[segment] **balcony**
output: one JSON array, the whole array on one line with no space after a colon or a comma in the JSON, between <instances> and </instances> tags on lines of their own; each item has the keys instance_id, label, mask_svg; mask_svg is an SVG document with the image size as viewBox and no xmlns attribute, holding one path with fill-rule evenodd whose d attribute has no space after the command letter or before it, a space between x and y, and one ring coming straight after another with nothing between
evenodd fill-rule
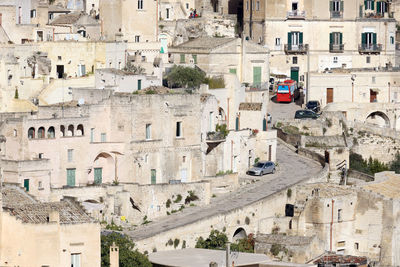
<instances>
[{"instance_id":1,"label":"balcony","mask_svg":"<svg viewBox=\"0 0 400 267\"><path fill-rule=\"evenodd\" d=\"M298 44L300 45L285 44L284 49L286 54L306 54L308 50L308 44Z\"/></svg>"},{"instance_id":2,"label":"balcony","mask_svg":"<svg viewBox=\"0 0 400 267\"><path fill-rule=\"evenodd\" d=\"M382 50L382 45L380 44L360 44L358 48L360 54L379 54Z\"/></svg>"},{"instance_id":3,"label":"balcony","mask_svg":"<svg viewBox=\"0 0 400 267\"><path fill-rule=\"evenodd\" d=\"M344 17L343 16L343 12L339 11L331 11L330 15L332 19L333 18L336 19Z\"/></svg>"},{"instance_id":4,"label":"balcony","mask_svg":"<svg viewBox=\"0 0 400 267\"><path fill-rule=\"evenodd\" d=\"M344 44L330 44L329 49L330 52L333 53L343 53L344 51Z\"/></svg>"},{"instance_id":5,"label":"balcony","mask_svg":"<svg viewBox=\"0 0 400 267\"><path fill-rule=\"evenodd\" d=\"M306 15L306 12L305 11L291 10L293 11L288 11L287 14L287 19L305 19Z\"/></svg>"}]
</instances>

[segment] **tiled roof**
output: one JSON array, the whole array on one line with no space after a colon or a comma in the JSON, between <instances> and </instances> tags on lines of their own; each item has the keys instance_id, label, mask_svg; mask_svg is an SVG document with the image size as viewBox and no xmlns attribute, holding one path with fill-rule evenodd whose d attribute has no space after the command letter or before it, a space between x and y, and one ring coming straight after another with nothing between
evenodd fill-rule
<instances>
[{"instance_id":1,"label":"tiled roof","mask_svg":"<svg viewBox=\"0 0 400 267\"><path fill-rule=\"evenodd\" d=\"M258 111L261 111L262 107L262 103L254 103L242 102L244 103L240 103L239 108L239 110Z\"/></svg>"},{"instance_id":2,"label":"tiled roof","mask_svg":"<svg viewBox=\"0 0 400 267\"><path fill-rule=\"evenodd\" d=\"M346 255L326 255L313 262L315 264L331 264L329 263L336 264L356 264L363 265L367 264L368 259L365 257L354 256Z\"/></svg>"},{"instance_id":3,"label":"tiled roof","mask_svg":"<svg viewBox=\"0 0 400 267\"><path fill-rule=\"evenodd\" d=\"M3 210L8 211L13 216L25 223L41 224L49 222L49 217L51 212L56 211L59 213L59 220L60 224L90 223L95 221L77 204L69 201L53 202L42 203L36 200L28 194L18 187L9 187L7 186L2 189Z\"/></svg>"}]
</instances>

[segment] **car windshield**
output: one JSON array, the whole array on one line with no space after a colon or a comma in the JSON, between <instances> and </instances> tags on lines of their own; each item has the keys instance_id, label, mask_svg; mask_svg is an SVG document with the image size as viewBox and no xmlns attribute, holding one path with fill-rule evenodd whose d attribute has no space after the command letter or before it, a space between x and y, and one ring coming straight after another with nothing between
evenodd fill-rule
<instances>
[{"instance_id":1,"label":"car windshield","mask_svg":"<svg viewBox=\"0 0 400 267\"><path fill-rule=\"evenodd\" d=\"M315 101L310 101L309 103L308 101L308 106L317 106L317 102Z\"/></svg>"},{"instance_id":2,"label":"car windshield","mask_svg":"<svg viewBox=\"0 0 400 267\"><path fill-rule=\"evenodd\" d=\"M259 162L255 164L254 167L261 168L263 167L264 163L261 163Z\"/></svg>"}]
</instances>

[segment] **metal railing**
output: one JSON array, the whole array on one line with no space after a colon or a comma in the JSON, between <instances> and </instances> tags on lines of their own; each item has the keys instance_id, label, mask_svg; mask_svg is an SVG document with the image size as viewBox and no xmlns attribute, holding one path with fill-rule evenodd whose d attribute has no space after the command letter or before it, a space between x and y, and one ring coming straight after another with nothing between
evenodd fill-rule
<instances>
[{"instance_id":1,"label":"metal railing","mask_svg":"<svg viewBox=\"0 0 400 267\"><path fill-rule=\"evenodd\" d=\"M343 52L344 50L344 44L330 44L329 47L329 51L332 52Z\"/></svg>"},{"instance_id":2,"label":"metal railing","mask_svg":"<svg viewBox=\"0 0 400 267\"><path fill-rule=\"evenodd\" d=\"M341 18L343 17L343 13L340 11L331 11L330 15L332 19L333 18Z\"/></svg>"},{"instance_id":3,"label":"metal railing","mask_svg":"<svg viewBox=\"0 0 400 267\"><path fill-rule=\"evenodd\" d=\"M284 48L285 52L285 53L290 54L303 54L307 53L308 48L308 44L300 44L296 45L290 44L285 44Z\"/></svg>"},{"instance_id":4,"label":"metal railing","mask_svg":"<svg viewBox=\"0 0 400 267\"><path fill-rule=\"evenodd\" d=\"M287 18L290 19L305 19L306 15L306 12L304 11L292 10L294 11L288 11L287 14Z\"/></svg>"},{"instance_id":5,"label":"metal railing","mask_svg":"<svg viewBox=\"0 0 400 267\"><path fill-rule=\"evenodd\" d=\"M380 53L382 50L382 45L380 44L359 44L359 46L358 48L360 53Z\"/></svg>"}]
</instances>

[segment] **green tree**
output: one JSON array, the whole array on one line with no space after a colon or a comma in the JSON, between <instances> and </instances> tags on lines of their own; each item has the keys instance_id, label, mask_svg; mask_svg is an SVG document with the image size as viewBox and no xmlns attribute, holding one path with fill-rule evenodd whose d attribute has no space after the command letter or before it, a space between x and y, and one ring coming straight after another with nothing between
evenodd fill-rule
<instances>
[{"instance_id":1,"label":"green tree","mask_svg":"<svg viewBox=\"0 0 400 267\"><path fill-rule=\"evenodd\" d=\"M253 234L249 234L247 238L239 239L236 243L232 243L231 246L231 250L234 251L252 253L254 253L254 249L255 241L254 236Z\"/></svg>"},{"instance_id":2,"label":"green tree","mask_svg":"<svg viewBox=\"0 0 400 267\"><path fill-rule=\"evenodd\" d=\"M106 267L110 266L109 257L110 246L114 243L119 247L119 261L120 267L152 267L152 265L146 256L141 253L136 249L134 249L135 245L128 237L120 233L115 232L111 232L101 236L101 266Z\"/></svg>"},{"instance_id":3,"label":"green tree","mask_svg":"<svg viewBox=\"0 0 400 267\"><path fill-rule=\"evenodd\" d=\"M395 171L396 173L400 173L400 153L396 153L395 158L390 164L390 169L391 171Z\"/></svg>"},{"instance_id":4,"label":"green tree","mask_svg":"<svg viewBox=\"0 0 400 267\"><path fill-rule=\"evenodd\" d=\"M210 233L209 237L206 239L202 238L204 237L199 237L195 246L197 248L212 249L216 250L220 249L224 249L226 248L226 244L228 241L227 235L223 232L213 229Z\"/></svg>"},{"instance_id":5,"label":"green tree","mask_svg":"<svg viewBox=\"0 0 400 267\"><path fill-rule=\"evenodd\" d=\"M176 87L193 88L197 88L201 85L200 84L204 82L205 78L205 73L200 70L195 68L179 66L174 65L171 70L167 75L167 79L169 86Z\"/></svg>"}]
</instances>

